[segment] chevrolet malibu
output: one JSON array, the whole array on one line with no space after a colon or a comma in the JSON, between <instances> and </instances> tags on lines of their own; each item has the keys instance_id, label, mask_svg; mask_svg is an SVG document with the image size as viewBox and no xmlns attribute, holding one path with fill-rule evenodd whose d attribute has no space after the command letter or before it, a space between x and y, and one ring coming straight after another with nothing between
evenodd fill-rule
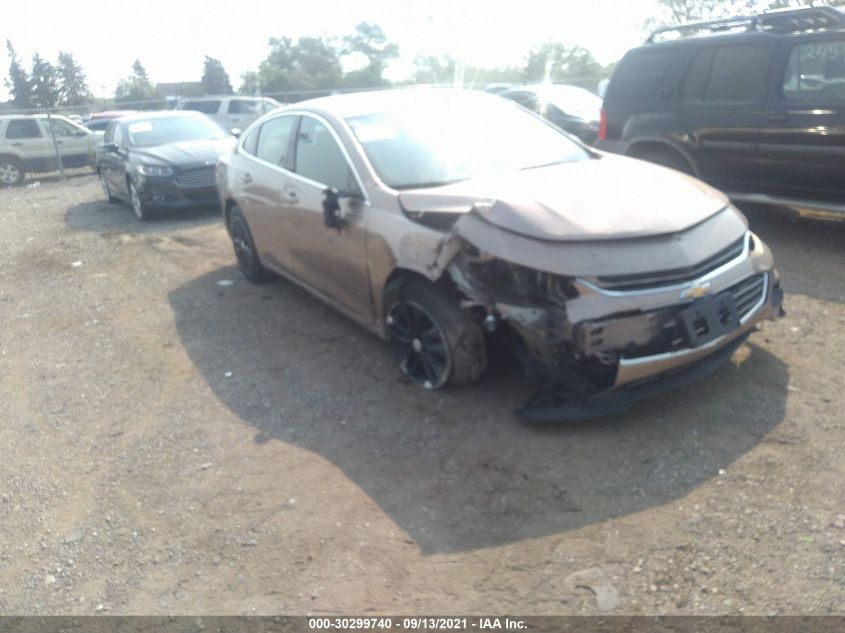
<instances>
[{"instance_id":1,"label":"chevrolet malibu","mask_svg":"<svg viewBox=\"0 0 845 633\"><path fill-rule=\"evenodd\" d=\"M236 144L234 137L209 118L200 113L164 111L132 114L112 120L106 129L96 157L96 167L104 193L109 202L124 200L130 203L137 218L143 221L151 219L155 214L192 206L213 205L217 202L214 172L219 155Z\"/></svg>"},{"instance_id":2,"label":"chevrolet malibu","mask_svg":"<svg viewBox=\"0 0 845 633\"><path fill-rule=\"evenodd\" d=\"M622 411L633 402L713 371L763 320L781 315L782 292L771 252L723 194L693 178L657 165L597 152L514 103L482 93L411 89L320 98L280 109L258 120L219 162L216 177L225 222L243 275L258 283L274 272L291 280L391 343L404 376L428 389L473 383L486 372L490 338L504 339L540 389L520 412L534 420L588 417Z\"/></svg>"}]
</instances>

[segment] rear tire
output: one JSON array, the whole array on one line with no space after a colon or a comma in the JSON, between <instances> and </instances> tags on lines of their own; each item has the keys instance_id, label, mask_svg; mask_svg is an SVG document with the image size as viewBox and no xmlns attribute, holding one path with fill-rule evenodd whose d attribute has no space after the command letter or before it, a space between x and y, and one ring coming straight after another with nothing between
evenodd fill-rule
<instances>
[{"instance_id":1,"label":"rear tire","mask_svg":"<svg viewBox=\"0 0 845 633\"><path fill-rule=\"evenodd\" d=\"M228 229L241 272L247 279L255 283L262 283L268 281L271 276L261 263L246 219L239 207L235 204L230 210L228 216Z\"/></svg>"},{"instance_id":2,"label":"rear tire","mask_svg":"<svg viewBox=\"0 0 845 633\"><path fill-rule=\"evenodd\" d=\"M480 326L467 311L460 307L459 298L445 288L422 279L398 279L388 285L384 293L385 319L392 346L402 372L412 381L428 389L471 384L479 379L487 368L487 352L485 339Z\"/></svg>"},{"instance_id":3,"label":"rear tire","mask_svg":"<svg viewBox=\"0 0 845 633\"><path fill-rule=\"evenodd\" d=\"M0 186L15 186L23 183L26 174L22 163L17 159L13 157L2 157L0 160Z\"/></svg>"}]
</instances>

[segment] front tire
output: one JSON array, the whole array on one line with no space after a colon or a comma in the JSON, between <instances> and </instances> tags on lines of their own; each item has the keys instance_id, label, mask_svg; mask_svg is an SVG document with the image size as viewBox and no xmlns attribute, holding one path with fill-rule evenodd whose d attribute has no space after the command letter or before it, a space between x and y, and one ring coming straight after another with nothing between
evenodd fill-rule
<instances>
[{"instance_id":1,"label":"front tire","mask_svg":"<svg viewBox=\"0 0 845 633\"><path fill-rule=\"evenodd\" d=\"M131 204L136 218L141 221L148 221L152 219L152 215L148 207L142 201L135 185L130 180L129 185L129 191Z\"/></svg>"},{"instance_id":2,"label":"front tire","mask_svg":"<svg viewBox=\"0 0 845 633\"><path fill-rule=\"evenodd\" d=\"M23 183L25 176L24 167L20 161L12 157L4 157L0 159L0 186L15 186Z\"/></svg>"},{"instance_id":3,"label":"front tire","mask_svg":"<svg viewBox=\"0 0 845 633\"><path fill-rule=\"evenodd\" d=\"M231 208L228 217L228 226L234 249L241 272L247 279L255 283L262 283L270 279L270 274L261 263L247 221L240 208L236 205Z\"/></svg>"},{"instance_id":4,"label":"front tire","mask_svg":"<svg viewBox=\"0 0 845 633\"><path fill-rule=\"evenodd\" d=\"M428 389L437 389L448 385L455 386L471 384L480 378L487 366L487 351L483 333L479 325L468 312L460 307L458 296L444 288L422 279L400 280L393 281L384 291L385 320L393 349L401 370L411 381Z\"/></svg>"}]
</instances>

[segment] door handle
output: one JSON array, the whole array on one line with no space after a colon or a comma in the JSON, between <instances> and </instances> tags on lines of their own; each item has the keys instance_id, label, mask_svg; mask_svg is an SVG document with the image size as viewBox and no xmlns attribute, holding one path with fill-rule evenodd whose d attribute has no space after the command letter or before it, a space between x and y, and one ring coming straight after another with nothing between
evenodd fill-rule
<instances>
[{"instance_id":1,"label":"door handle","mask_svg":"<svg viewBox=\"0 0 845 633\"><path fill-rule=\"evenodd\" d=\"M11 144L11 145L17 147L23 146L23 143L21 142L16 142Z\"/></svg>"},{"instance_id":2,"label":"door handle","mask_svg":"<svg viewBox=\"0 0 845 633\"><path fill-rule=\"evenodd\" d=\"M289 189L284 189L282 192L282 197L284 201L290 204L296 204L299 200L298 195L295 190Z\"/></svg>"},{"instance_id":3,"label":"door handle","mask_svg":"<svg viewBox=\"0 0 845 633\"><path fill-rule=\"evenodd\" d=\"M788 121L790 117L788 113L776 113L768 115L768 121L772 123L783 123Z\"/></svg>"},{"instance_id":4,"label":"door handle","mask_svg":"<svg viewBox=\"0 0 845 633\"><path fill-rule=\"evenodd\" d=\"M243 184L249 184L253 182L253 178L252 177L249 173L244 173L241 179Z\"/></svg>"}]
</instances>

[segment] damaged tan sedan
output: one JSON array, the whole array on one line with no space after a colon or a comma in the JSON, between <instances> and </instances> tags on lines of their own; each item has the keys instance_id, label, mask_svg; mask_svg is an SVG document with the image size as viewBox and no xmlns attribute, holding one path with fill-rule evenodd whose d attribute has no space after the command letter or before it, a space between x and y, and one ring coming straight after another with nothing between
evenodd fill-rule
<instances>
[{"instance_id":1,"label":"damaged tan sedan","mask_svg":"<svg viewBox=\"0 0 845 633\"><path fill-rule=\"evenodd\" d=\"M400 369L410 380L430 389L470 383L482 377L488 364L488 341L495 337L505 341L541 388L520 413L534 420L588 417L621 411L635 401L683 383L718 367L762 320L780 315L782 295L771 252L723 194L694 179L655 165L597 152L516 104L487 94L431 89L412 89L321 98L280 109L254 123L218 165L217 180L226 223L243 275L260 282L272 271L297 283L393 344Z\"/></svg>"}]
</instances>

